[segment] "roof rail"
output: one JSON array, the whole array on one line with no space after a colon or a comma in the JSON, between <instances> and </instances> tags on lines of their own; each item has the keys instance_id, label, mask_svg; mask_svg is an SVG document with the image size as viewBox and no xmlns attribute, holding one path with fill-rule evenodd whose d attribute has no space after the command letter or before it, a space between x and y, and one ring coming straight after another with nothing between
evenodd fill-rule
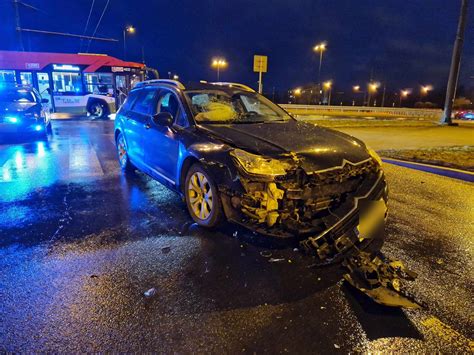
<instances>
[{"instance_id":1,"label":"roof rail","mask_svg":"<svg viewBox=\"0 0 474 355\"><path fill-rule=\"evenodd\" d=\"M233 87L241 89L246 91L255 92L255 90L243 84L238 83L226 82L209 82L209 84L216 85Z\"/></svg>"},{"instance_id":2,"label":"roof rail","mask_svg":"<svg viewBox=\"0 0 474 355\"><path fill-rule=\"evenodd\" d=\"M137 83L135 87L142 87L147 85L158 84L166 84L174 86L178 88L179 89L184 90L185 88L185 86L180 82L176 80L166 79L154 79L152 80L148 80Z\"/></svg>"}]
</instances>

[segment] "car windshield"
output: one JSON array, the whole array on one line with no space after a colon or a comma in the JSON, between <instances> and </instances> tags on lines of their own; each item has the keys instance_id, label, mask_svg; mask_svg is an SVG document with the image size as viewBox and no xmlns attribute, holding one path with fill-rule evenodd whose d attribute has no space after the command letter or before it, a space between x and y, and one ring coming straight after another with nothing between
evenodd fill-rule
<instances>
[{"instance_id":1,"label":"car windshield","mask_svg":"<svg viewBox=\"0 0 474 355\"><path fill-rule=\"evenodd\" d=\"M201 90L197 91L187 91L185 93L191 104L194 117L197 123L231 123L235 124L244 123L260 123L291 120L291 117L286 112L261 95L251 92L237 91L231 93L219 90Z\"/></svg>"},{"instance_id":2,"label":"car windshield","mask_svg":"<svg viewBox=\"0 0 474 355\"><path fill-rule=\"evenodd\" d=\"M9 102L30 103L35 103L36 99L34 95L31 91L24 89L14 88L16 89L8 89L0 90L0 102Z\"/></svg>"}]
</instances>

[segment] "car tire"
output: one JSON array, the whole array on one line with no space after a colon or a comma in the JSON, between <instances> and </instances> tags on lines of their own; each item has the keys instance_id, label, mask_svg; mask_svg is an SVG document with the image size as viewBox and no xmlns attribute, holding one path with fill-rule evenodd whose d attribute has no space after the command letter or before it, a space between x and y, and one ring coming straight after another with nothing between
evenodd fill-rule
<instances>
[{"instance_id":1,"label":"car tire","mask_svg":"<svg viewBox=\"0 0 474 355\"><path fill-rule=\"evenodd\" d=\"M117 135L116 142L116 146L119 163L120 166L122 170L123 171L127 173L131 173L135 171L135 168L133 164L132 164L128 155L126 142L124 137L122 133L121 132Z\"/></svg>"},{"instance_id":2,"label":"car tire","mask_svg":"<svg viewBox=\"0 0 474 355\"><path fill-rule=\"evenodd\" d=\"M96 118L103 119L108 117L108 110L107 106L104 102L100 101L93 101L89 106L88 111L90 115Z\"/></svg>"},{"instance_id":3,"label":"car tire","mask_svg":"<svg viewBox=\"0 0 474 355\"><path fill-rule=\"evenodd\" d=\"M187 173L185 181L184 191L186 203L189 212L194 221L199 225L203 227L210 228L217 227L223 222L224 218L223 210L217 187L212 177L206 169L200 164L195 164L190 167Z\"/></svg>"}]
</instances>

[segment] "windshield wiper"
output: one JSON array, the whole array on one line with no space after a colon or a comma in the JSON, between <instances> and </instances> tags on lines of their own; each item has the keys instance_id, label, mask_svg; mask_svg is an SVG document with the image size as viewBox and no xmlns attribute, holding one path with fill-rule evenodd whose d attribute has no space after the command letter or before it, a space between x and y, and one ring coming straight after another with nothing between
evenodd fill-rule
<instances>
[{"instance_id":1,"label":"windshield wiper","mask_svg":"<svg viewBox=\"0 0 474 355\"><path fill-rule=\"evenodd\" d=\"M261 120L235 120L230 123L235 124L257 124L264 123L267 121Z\"/></svg>"}]
</instances>

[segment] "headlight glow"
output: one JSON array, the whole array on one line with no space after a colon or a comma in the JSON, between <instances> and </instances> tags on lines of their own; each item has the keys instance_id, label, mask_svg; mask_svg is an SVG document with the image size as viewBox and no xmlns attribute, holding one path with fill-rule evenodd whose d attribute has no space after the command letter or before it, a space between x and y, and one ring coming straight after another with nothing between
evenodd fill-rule
<instances>
[{"instance_id":1,"label":"headlight glow","mask_svg":"<svg viewBox=\"0 0 474 355\"><path fill-rule=\"evenodd\" d=\"M376 151L371 148L367 147L367 150L371 157L381 166L382 164L382 160L378 154L377 155Z\"/></svg>"},{"instance_id":2,"label":"headlight glow","mask_svg":"<svg viewBox=\"0 0 474 355\"><path fill-rule=\"evenodd\" d=\"M275 159L270 158L266 158L262 156L249 153L243 150L237 149L230 152L230 153L241 168L247 173L257 175L273 176L286 175L286 170L292 167L288 163Z\"/></svg>"},{"instance_id":3,"label":"headlight glow","mask_svg":"<svg viewBox=\"0 0 474 355\"><path fill-rule=\"evenodd\" d=\"M8 116L4 118L6 119L5 120L9 123L18 123L19 121L18 117L14 116Z\"/></svg>"}]
</instances>

